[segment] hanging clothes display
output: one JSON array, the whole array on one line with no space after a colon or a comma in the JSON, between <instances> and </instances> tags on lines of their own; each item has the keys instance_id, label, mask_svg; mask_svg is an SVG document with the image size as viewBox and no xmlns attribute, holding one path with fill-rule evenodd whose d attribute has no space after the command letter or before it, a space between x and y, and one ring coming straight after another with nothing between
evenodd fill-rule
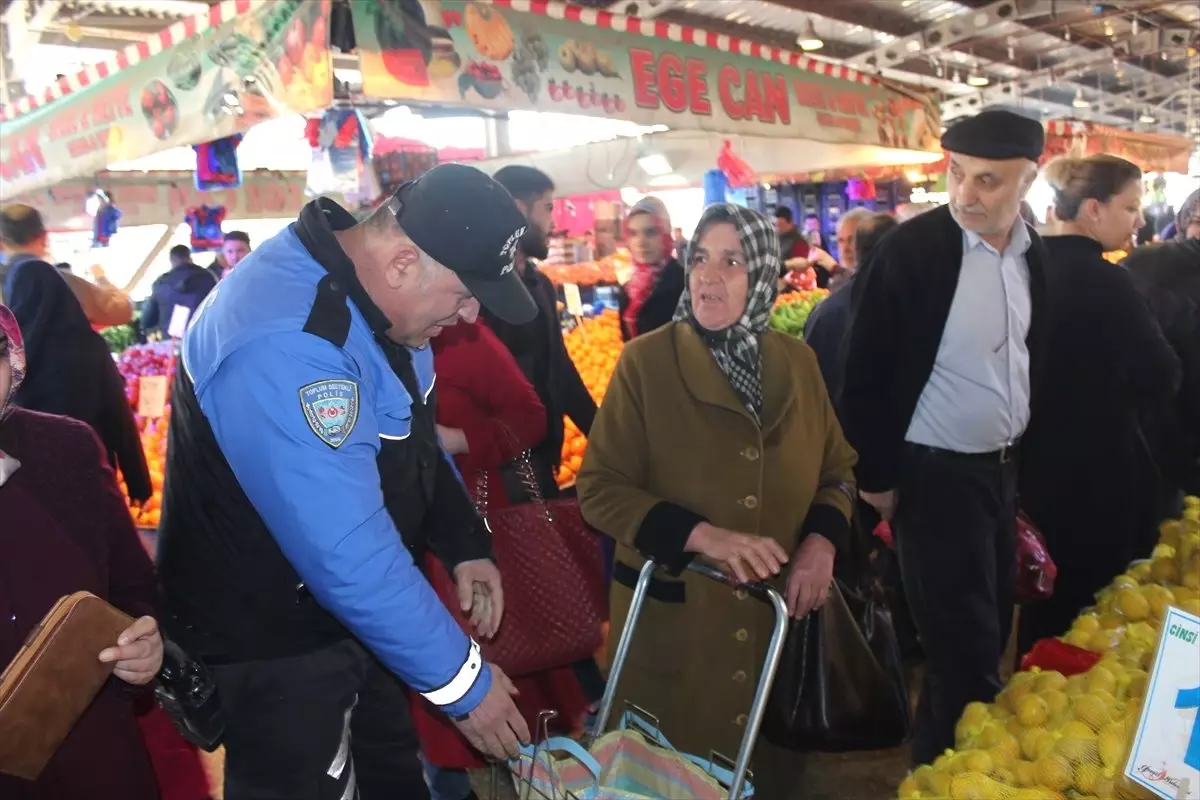
<instances>
[{"instance_id":1,"label":"hanging clothes display","mask_svg":"<svg viewBox=\"0 0 1200 800\"><path fill-rule=\"evenodd\" d=\"M220 249L224 241L224 236L221 225L226 215L226 210L224 206L213 206L203 205L198 207L189 208L185 215L185 222L189 225L191 232L190 244L192 252L202 252Z\"/></svg>"},{"instance_id":2,"label":"hanging clothes display","mask_svg":"<svg viewBox=\"0 0 1200 800\"><path fill-rule=\"evenodd\" d=\"M93 238L92 247L107 247L112 236L116 233L122 213L113 203L108 194L102 190L97 190L89 201L88 212L93 214Z\"/></svg>"},{"instance_id":3,"label":"hanging clothes display","mask_svg":"<svg viewBox=\"0 0 1200 800\"><path fill-rule=\"evenodd\" d=\"M236 188L242 184L242 174L237 156L237 148L244 136L240 133L212 141L192 146L197 155L197 166L195 172L195 187L202 191L226 188Z\"/></svg>"},{"instance_id":4,"label":"hanging clothes display","mask_svg":"<svg viewBox=\"0 0 1200 800\"><path fill-rule=\"evenodd\" d=\"M306 134L313 151L313 160L308 172L307 187L314 194L341 194L350 205L365 205L373 203L381 193L379 182L371 163L372 143L366 120L357 109L334 108L325 111L321 118L308 120Z\"/></svg>"}]
</instances>

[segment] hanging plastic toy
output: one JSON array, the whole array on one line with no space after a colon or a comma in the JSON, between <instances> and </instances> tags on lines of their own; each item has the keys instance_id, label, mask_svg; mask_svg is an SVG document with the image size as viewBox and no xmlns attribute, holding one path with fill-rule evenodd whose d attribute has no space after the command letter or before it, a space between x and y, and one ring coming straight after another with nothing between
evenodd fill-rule
<instances>
[{"instance_id":1,"label":"hanging plastic toy","mask_svg":"<svg viewBox=\"0 0 1200 800\"><path fill-rule=\"evenodd\" d=\"M185 222L189 225L191 232L190 244L192 252L202 252L220 249L224 241L224 236L221 225L226 215L226 210L224 206L211 206L203 205L198 207L189 208L185 215Z\"/></svg>"},{"instance_id":2,"label":"hanging plastic toy","mask_svg":"<svg viewBox=\"0 0 1200 800\"><path fill-rule=\"evenodd\" d=\"M241 133L193 146L197 156L197 166L195 172L195 187L202 191L227 188L236 188L242 184L242 173L237 156L237 148L243 137Z\"/></svg>"},{"instance_id":3,"label":"hanging plastic toy","mask_svg":"<svg viewBox=\"0 0 1200 800\"><path fill-rule=\"evenodd\" d=\"M726 176L731 186L738 187L749 186L756 182L756 174L747 162L735 153L730 140L725 140L717 160L717 166Z\"/></svg>"},{"instance_id":4,"label":"hanging plastic toy","mask_svg":"<svg viewBox=\"0 0 1200 800\"><path fill-rule=\"evenodd\" d=\"M110 239L117 231L122 212L113 203L109 195L103 189L97 189L88 199L86 205L87 213L93 217L93 237L92 248L108 246Z\"/></svg>"}]
</instances>

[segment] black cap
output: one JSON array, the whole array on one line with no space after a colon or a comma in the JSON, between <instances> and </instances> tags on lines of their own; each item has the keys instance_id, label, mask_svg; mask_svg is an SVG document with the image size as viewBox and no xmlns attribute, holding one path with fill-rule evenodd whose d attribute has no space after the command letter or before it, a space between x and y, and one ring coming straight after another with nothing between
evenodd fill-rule
<instances>
[{"instance_id":1,"label":"black cap","mask_svg":"<svg viewBox=\"0 0 1200 800\"><path fill-rule=\"evenodd\" d=\"M504 321L513 324L527 323L535 318L538 308L514 268L518 244L527 224L525 217L505 188L482 171L466 165L446 164L437 166L414 181L402 185L386 203L405 233L418 247L435 260L454 272L484 307Z\"/></svg>"},{"instance_id":2,"label":"black cap","mask_svg":"<svg viewBox=\"0 0 1200 800\"><path fill-rule=\"evenodd\" d=\"M1003 110L986 110L974 116L957 121L950 126L940 139L943 150L970 156L992 160L1003 160L1023 158L1037 163L1042 156L1045 140L1044 128L1040 122L1015 113Z\"/></svg>"}]
</instances>

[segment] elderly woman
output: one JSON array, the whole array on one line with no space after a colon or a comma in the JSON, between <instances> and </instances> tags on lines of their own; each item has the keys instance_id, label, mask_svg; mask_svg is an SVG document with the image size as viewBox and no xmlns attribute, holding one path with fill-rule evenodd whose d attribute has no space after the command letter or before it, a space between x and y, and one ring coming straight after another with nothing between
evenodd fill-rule
<instances>
[{"instance_id":1,"label":"elderly woman","mask_svg":"<svg viewBox=\"0 0 1200 800\"><path fill-rule=\"evenodd\" d=\"M779 241L771 223L759 213L731 205L713 205L704 212L690 245L686 287L673 323L633 341L625 348L593 427L577 488L585 519L618 542L611 606L614 634L623 626L636 575L646 557L663 564L669 573L655 578L617 695L660 716L666 736L687 752L736 754L771 630L771 611L740 592L681 572L691 558L702 557L742 581L773 578L784 572L789 613L800 618L824 603L831 585L835 554L849 539L855 454L844 440L812 351L802 342L768 330L768 317L776 296L780 262ZM759 740L754 761L761 798L787 798L796 790L798 758Z\"/></svg>"},{"instance_id":2,"label":"elderly woman","mask_svg":"<svg viewBox=\"0 0 1200 800\"><path fill-rule=\"evenodd\" d=\"M95 655L98 660L113 664L113 676L66 737L36 782L0 775L0 796L8 800L67 800L84 797L153 800L161 796L130 698L120 684L144 685L153 680L162 662L162 641L154 618L156 583L151 563L140 542L99 440L87 425L65 418L33 412L11 405L24 373L24 354L14 314L0 304L0 521L0 670L10 662L42 618L60 597L82 590L91 592L138 619L109 647Z\"/></svg>"}]
</instances>

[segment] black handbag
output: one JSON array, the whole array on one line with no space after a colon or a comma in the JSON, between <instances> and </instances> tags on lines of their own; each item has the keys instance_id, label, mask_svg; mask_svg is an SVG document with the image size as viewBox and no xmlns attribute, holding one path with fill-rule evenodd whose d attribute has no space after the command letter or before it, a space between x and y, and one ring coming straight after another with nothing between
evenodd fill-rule
<instances>
[{"instance_id":1,"label":"black handbag","mask_svg":"<svg viewBox=\"0 0 1200 800\"><path fill-rule=\"evenodd\" d=\"M901 656L889 611L877 588L869 583L857 590L837 579L824 606L801 619L792 619L763 723L762 734L773 745L799 751L834 753L891 748L904 743L911 729L912 715Z\"/></svg>"}]
</instances>

